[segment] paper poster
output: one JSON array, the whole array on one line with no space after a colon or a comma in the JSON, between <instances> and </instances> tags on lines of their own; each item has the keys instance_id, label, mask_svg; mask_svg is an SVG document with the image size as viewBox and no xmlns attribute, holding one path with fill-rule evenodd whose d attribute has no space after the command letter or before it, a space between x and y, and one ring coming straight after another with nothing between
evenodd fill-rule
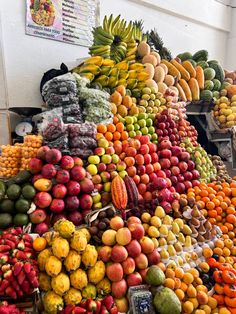
<instances>
[{"instance_id":1,"label":"paper poster","mask_svg":"<svg viewBox=\"0 0 236 314\"><path fill-rule=\"evenodd\" d=\"M83 46L90 46L92 43L92 28L98 25L99 7L99 0L26 0L27 5L26 24L26 34L50 39Z\"/></svg>"}]
</instances>

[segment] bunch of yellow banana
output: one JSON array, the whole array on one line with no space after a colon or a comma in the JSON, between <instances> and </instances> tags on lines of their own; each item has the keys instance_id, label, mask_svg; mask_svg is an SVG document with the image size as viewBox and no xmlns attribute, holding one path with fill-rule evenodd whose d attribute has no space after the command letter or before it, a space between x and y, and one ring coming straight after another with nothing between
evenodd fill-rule
<instances>
[{"instance_id":1,"label":"bunch of yellow banana","mask_svg":"<svg viewBox=\"0 0 236 314\"><path fill-rule=\"evenodd\" d=\"M93 29L93 37L94 35L93 45L89 49L91 55L97 55L112 59L117 63L120 63L122 60L135 62L136 58L137 45L136 38L138 42L143 35L141 27L133 22L131 20L128 24L124 19L121 19L119 14L115 19L111 14L108 18L106 15L103 21L103 25Z\"/></svg>"}]
</instances>

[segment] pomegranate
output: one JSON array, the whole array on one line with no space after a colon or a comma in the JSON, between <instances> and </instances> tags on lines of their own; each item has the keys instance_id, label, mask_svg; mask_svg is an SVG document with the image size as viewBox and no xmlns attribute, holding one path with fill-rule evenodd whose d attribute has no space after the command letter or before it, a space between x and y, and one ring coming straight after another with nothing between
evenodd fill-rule
<instances>
[{"instance_id":1,"label":"pomegranate","mask_svg":"<svg viewBox=\"0 0 236 314\"><path fill-rule=\"evenodd\" d=\"M50 205L50 210L54 213L60 213L64 210L65 206L64 201L61 199L53 199Z\"/></svg>"},{"instance_id":2,"label":"pomegranate","mask_svg":"<svg viewBox=\"0 0 236 314\"><path fill-rule=\"evenodd\" d=\"M93 180L87 179L89 178L85 178L81 181L80 182L81 192L88 194L91 194L92 193L94 189L94 185L92 181Z\"/></svg>"},{"instance_id":3,"label":"pomegranate","mask_svg":"<svg viewBox=\"0 0 236 314\"><path fill-rule=\"evenodd\" d=\"M43 177L47 179L51 179L56 176L57 172L57 171L54 165L52 164L47 164L43 166L41 172Z\"/></svg>"},{"instance_id":4,"label":"pomegranate","mask_svg":"<svg viewBox=\"0 0 236 314\"><path fill-rule=\"evenodd\" d=\"M37 152L37 156L36 157L42 160L45 160L46 156L46 152L47 152L51 149L47 146L43 146L39 148Z\"/></svg>"},{"instance_id":5,"label":"pomegranate","mask_svg":"<svg viewBox=\"0 0 236 314\"><path fill-rule=\"evenodd\" d=\"M29 163L29 169L32 174L36 174L40 172L42 170L43 164L42 160L41 160L37 158L32 158Z\"/></svg>"},{"instance_id":6,"label":"pomegranate","mask_svg":"<svg viewBox=\"0 0 236 314\"><path fill-rule=\"evenodd\" d=\"M68 171L63 169L64 170L58 170L57 172L56 179L57 183L65 184L69 182L70 178L70 175Z\"/></svg>"},{"instance_id":7,"label":"pomegranate","mask_svg":"<svg viewBox=\"0 0 236 314\"><path fill-rule=\"evenodd\" d=\"M66 155L64 156L63 156L60 163L60 167L63 169L69 170L73 168L74 166L74 160L71 156L67 155Z\"/></svg>"},{"instance_id":8,"label":"pomegranate","mask_svg":"<svg viewBox=\"0 0 236 314\"><path fill-rule=\"evenodd\" d=\"M52 193L55 198L58 198L63 199L67 193L67 187L66 189L65 185L61 184L57 184L53 186Z\"/></svg>"},{"instance_id":9,"label":"pomegranate","mask_svg":"<svg viewBox=\"0 0 236 314\"><path fill-rule=\"evenodd\" d=\"M70 172L71 176L72 179L79 182L79 181L83 180L86 176L86 170L81 166L74 166L71 170Z\"/></svg>"},{"instance_id":10,"label":"pomegranate","mask_svg":"<svg viewBox=\"0 0 236 314\"><path fill-rule=\"evenodd\" d=\"M51 202L52 202L52 198L50 194L46 192L39 192L35 195L34 200L35 205L41 208L45 208L49 206L50 206Z\"/></svg>"},{"instance_id":11,"label":"pomegranate","mask_svg":"<svg viewBox=\"0 0 236 314\"><path fill-rule=\"evenodd\" d=\"M80 192L80 184L76 181L69 181L67 184L67 189L68 195L73 196L77 196Z\"/></svg>"},{"instance_id":12,"label":"pomegranate","mask_svg":"<svg viewBox=\"0 0 236 314\"><path fill-rule=\"evenodd\" d=\"M92 195L84 194L82 195L81 195L79 199L80 201L80 208L83 210L91 209L93 204L93 200L91 196Z\"/></svg>"},{"instance_id":13,"label":"pomegranate","mask_svg":"<svg viewBox=\"0 0 236 314\"><path fill-rule=\"evenodd\" d=\"M52 164L56 164L61 161L62 156L61 152L57 149L55 149L53 148L46 152L45 157L47 162Z\"/></svg>"},{"instance_id":14,"label":"pomegranate","mask_svg":"<svg viewBox=\"0 0 236 314\"><path fill-rule=\"evenodd\" d=\"M72 222L75 226L77 226L81 225L83 221L83 217L81 213L77 211L73 211L71 212L67 215L67 219Z\"/></svg>"},{"instance_id":15,"label":"pomegranate","mask_svg":"<svg viewBox=\"0 0 236 314\"><path fill-rule=\"evenodd\" d=\"M65 200L65 207L66 211L72 212L73 211L78 210L80 202L77 196L68 196Z\"/></svg>"}]
</instances>

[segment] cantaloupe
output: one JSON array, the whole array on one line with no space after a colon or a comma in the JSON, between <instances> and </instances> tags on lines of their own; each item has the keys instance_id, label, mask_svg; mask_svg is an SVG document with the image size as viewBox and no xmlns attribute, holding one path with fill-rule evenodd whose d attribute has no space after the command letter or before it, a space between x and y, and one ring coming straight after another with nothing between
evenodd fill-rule
<instances>
[{"instance_id":1,"label":"cantaloupe","mask_svg":"<svg viewBox=\"0 0 236 314\"><path fill-rule=\"evenodd\" d=\"M145 67L144 70L146 72L149 74L149 78L148 76L149 79L153 79L155 71L154 67L153 65L149 63L145 63L144 66Z\"/></svg>"},{"instance_id":2,"label":"cantaloupe","mask_svg":"<svg viewBox=\"0 0 236 314\"><path fill-rule=\"evenodd\" d=\"M147 55L143 57L142 62L143 64L147 63L151 63L155 68L157 65L157 60L156 56L149 54L151 55Z\"/></svg>"},{"instance_id":3,"label":"cantaloupe","mask_svg":"<svg viewBox=\"0 0 236 314\"><path fill-rule=\"evenodd\" d=\"M163 68L159 66L158 65L155 69L154 79L157 83L162 82L164 81L165 77L165 73Z\"/></svg>"},{"instance_id":4,"label":"cantaloupe","mask_svg":"<svg viewBox=\"0 0 236 314\"><path fill-rule=\"evenodd\" d=\"M146 86L151 88L152 87L157 88L158 90L158 85L157 84L154 80L150 79L149 79L145 81Z\"/></svg>"},{"instance_id":5,"label":"cantaloupe","mask_svg":"<svg viewBox=\"0 0 236 314\"><path fill-rule=\"evenodd\" d=\"M164 79L164 83L168 86L173 86L175 82L175 80L173 76L171 75L166 75Z\"/></svg>"},{"instance_id":6,"label":"cantaloupe","mask_svg":"<svg viewBox=\"0 0 236 314\"><path fill-rule=\"evenodd\" d=\"M158 52L154 51L153 50L150 54L155 56L157 59L157 65L159 65L161 61L161 58Z\"/></svg>"},{"instance_id":7,"label":"cantaloupe","mask_svg":"<svg viewBox=\"0 0 236 314\"><path fill-rule=\"evenodd\" d=\"M168 73L168 66L167 68L166 64L160 63L159 66L163 68L165 73L166 76Z\"/></svg>"},{"instance_id":8,"label":"cantaloupe","mask_svg":"<svg viewBox=\"0 0 236 314\"><path fill-rule=\"evenodd\" d=\"M160 82L156 85L158 85L158 91L162 93L162 94L166 94L165 93L168 87L165 83L161 82Z\"/></svg>"},{"instance_id":9,"label":"cantaloupe","mask_svg":"<svg viewBox=\"0 0 236 314\"><path fill-rule=\"evenodd\" d=\"M142 57L143 57L150 54L150 46L145 42L140 42L140 44L138 46L137 51L139 56Z\"/></svg>"},{"instance_id":10,"label":"cantaloupe","mask_svg":"<svg viewBox=\"0 0 236 314\"><path fill-rule=\"evenodd\" d=\"M121 94L117 91L115 91L110 97L110 101L116 104L117 106L121 104L122 102L122 98Z\"/></svg>"}]
</instances>

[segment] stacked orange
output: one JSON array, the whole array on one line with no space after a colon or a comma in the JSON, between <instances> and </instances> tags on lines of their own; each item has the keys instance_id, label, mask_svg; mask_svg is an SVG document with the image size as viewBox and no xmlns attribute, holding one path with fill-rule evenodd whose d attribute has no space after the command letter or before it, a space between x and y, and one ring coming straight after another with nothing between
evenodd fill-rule
<instances>
[{"instance_id":1,"label":"stacked orange","mask_svg":"<svg viewBox=\"0 0 236 314\"><path fill-rule=\"evenodd\" d=\"M118 121L120 120L116 117L114 117L113 122L113 123L106 125L102 124L97 126L97 139L102 138L100 137L105 137L106 140L113 146L114 144L118 144L123 145L121 144L127 143L128 137L129 137L128 132L125 131L125 128L123 123Z\"/></svg>"},{"instance_id":2,"label":"stacked orange","mask_svg":"<svg viewBox=\"0 0 236 314\"><path fill-rule=\"evenodd\" d=\"M22 148L21 168L21 170L26 169L26 170L29 169L29 162L32 158L36 157L38 149L42 146L43 142L43 140L42 136L38 135L26 135L24 138L24 142Z\"/></svg>"},{"instance_id":3,"label":"stacked orange","mask_svg":"<svg viewBox=\"0 0 236 314\"><path fill-rule=\"evenodd\" d=\"M2 153L0 159L0 176L3 177L9 177L13 176L17 174L19 170L21 162L21 153L22 149L21 144L18 144L14 146L8 145L4 146L6 145L1 146L1 149Z\"/></svg>"},{"instance_id":4,"label":"stacked orange","mask_svg":"<svg viewBox=\"0 0 236 314\"><path fill-rule=\"evenodd\" d=\"M124 117L128 115L132 116L137 114L139 113L139 109L136 105L136 98L127 95L126 88L121 85L116 88L116 90L110 95L110 100L112 108L112 113L115 115L119 115L122 117Z\"/></svg>"}]
</instances>

